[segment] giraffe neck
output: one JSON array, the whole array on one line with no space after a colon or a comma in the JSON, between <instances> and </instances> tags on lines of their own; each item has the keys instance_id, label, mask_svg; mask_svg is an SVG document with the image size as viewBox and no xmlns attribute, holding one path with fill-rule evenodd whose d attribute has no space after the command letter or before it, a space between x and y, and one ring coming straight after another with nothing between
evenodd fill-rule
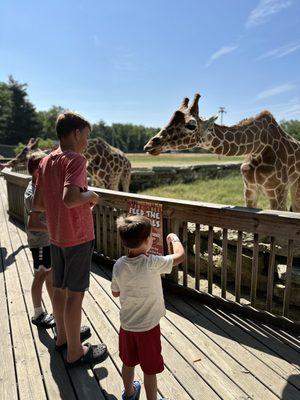
<instances>
[{"instance_id":1,"label":"giraffe neck","mask_svg":"<svg viewBox=\"0 0 300 400\"><path fill-rule=\"evenodd\" d=\"M274 137L272 135L272 130L269 125L270 123L279 128L275 120L271 120L271 116L267 116L266 118L259 121L255 120L246 124L231 126L233 127L222 126L214 124L213 129L208 133L204 139L200 140L199 145L208 149L214 153L227 156L235 156L259 153L263 150L266 145L272 145Z\"/></svg>"}]
</instances>

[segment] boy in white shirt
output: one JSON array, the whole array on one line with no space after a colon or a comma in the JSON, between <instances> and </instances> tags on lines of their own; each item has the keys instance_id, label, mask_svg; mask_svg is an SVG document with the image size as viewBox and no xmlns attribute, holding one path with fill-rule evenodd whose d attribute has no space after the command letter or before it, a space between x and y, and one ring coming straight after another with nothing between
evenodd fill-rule
<instances>
[{"instance_id":1,"label":"boy in white shirt","mask_svg":"<svg viewBox=\"0 0 300 400\"><path fill-rule=\"evenodd\" d=\"M167 237L169 253L173 247L173 253L165 256L146 255L152 246L152 229L151 222L148 218L139 216L118 217L117 226L123 245L129 249L129 254L118 259L114 265L111 288L114 296L119 297L121 306L120 315L121 326L119 336L119 354L123 363L122 370L122 376L125 388L122 396L122 400L139 400L141 386L139 382L134 380L134 367L139 363L144 373L144 382L147 400L157 400L157 381L156 374L162 372L164 367L161 351L160 330L159 321L165 314L165 307L161 279L161 274L170 273L173 267L183 262L184 258L184 249L177 235L170 233Z\"/></svg>"}]
</instances>

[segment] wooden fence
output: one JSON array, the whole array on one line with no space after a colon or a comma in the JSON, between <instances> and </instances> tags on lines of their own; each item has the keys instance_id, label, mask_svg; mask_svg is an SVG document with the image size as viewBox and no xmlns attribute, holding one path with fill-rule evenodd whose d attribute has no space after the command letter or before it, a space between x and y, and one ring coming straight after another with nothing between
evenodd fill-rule
<instances>
[{"instance_id":1,"label":"wooden fence","mask_svg":"<svg viewBox=\"0 0 300 400\"><path fill-rule=\"evenodd\" d=\"M205 301L213 301L232 310L237 310L252 314L258 318L267 319L299 329L299 319L290 315L290 298L291 294L294 244L300 242L300 213L295 213L275 211L264 211L246 208L163 198L126 193L97 188L91 188L102 197L101 205L96 207L94 214L97 253L108 260L113 261L125 253L116 231L115 220L121 214L126 212L128 200L159 203L163 205L164 236L169 232L178 233L183 241L187 251L189 244L187 239L192 229L195 241L194 248L194 257L187 256L183 265L174 269L169 279L174 290L200 297ZM7 182L9 214L23 222L23 194L29 178L25 175L13 172L4 172L4 176ZM282 256L286 263L286 270L284 294L280 318L273 315L274 269L276 254L277 242L286 242L286 253ZM263 305L258 298L258 273L259 241L261 237L269 238L269 254L267 270L266 296ZM250 290L247 301L242 290L243 252L243 237L244 233L251 233L252 243L249 250L252 256L252 265ZM233 291L229 289L227 283L227 274L228 234L231 230L236 232L235 281ZM215 282L213 273L214 263L214 232L217 226L222 232L221 238L222 258L220 282ZM207 250L207 275L205 279L207 283L206 294L201 288L201 283L203 279L203 258L201 252L203 237L201 228L207 225ZM216 290L215 284L219 285L220 291Z\"/></svg>"}]
</instances>

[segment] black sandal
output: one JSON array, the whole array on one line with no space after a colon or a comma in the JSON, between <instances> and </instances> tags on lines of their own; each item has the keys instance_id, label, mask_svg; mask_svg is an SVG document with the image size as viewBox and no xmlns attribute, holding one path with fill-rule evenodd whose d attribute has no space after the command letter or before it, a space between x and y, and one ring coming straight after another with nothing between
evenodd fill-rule
<instances>
[{"instance_id":1,"label":"black sandal","mask_svg":"<svg viewBox=\"0 0 300 400\"><path fill-rule=\"evenodd\" d=\"M52 328L56 326L55 320L52 314L48 314L45 312L43 312L40 316L36 318L32 317L31 320L32 324L43 328L48 329Z\"/></svg>"},{"instance_id":2,"label":"black sandal","mask_svg":"<svg viewBox=\"0 0 300 400\"><path fill-rule=\"evenodd\" d=\"M80 331L80 339L81 343L91 337L91 333L90 328L89 326L81 326ZM55 345L55 350L61 353L62 352L67 349L67 343L63 343L65 344L59 345L60 346ZM57 338L56 332L53 339L56 340Z\"/></svg>"},{"instance_id":3,"label":"black sandal","mask_svg":"<svg viewBox=\"0 0 300 400\"><path fill-rule=\"evenodd\" d=\"M98 345L91 345L90 343L86 343L84 346L88 347L88 350L86 354L85 354L77 360L71 363L66 361L66 365L69 367L75 367L80 365L91 364L96 364L101 362L106 358L108 354L106 345L102 343Z\"/></svg>"}]
</instances>

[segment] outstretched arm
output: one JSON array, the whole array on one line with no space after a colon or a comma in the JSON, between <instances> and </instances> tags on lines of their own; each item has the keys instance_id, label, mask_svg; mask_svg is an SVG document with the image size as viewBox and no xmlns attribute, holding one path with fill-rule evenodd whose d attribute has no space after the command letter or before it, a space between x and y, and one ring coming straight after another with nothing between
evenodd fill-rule
<instances>
[{"instance_id":1,"label":"outstretched arm","mask_svg":"<svg viewBox=\"0 0 300 400\"><path fill-rule=\"evenodd\" d=\"M176 234L172 233L171 233L166 237L168 248L168 253L172 255L173 261L173 266L179 265L183 262L185 257L185 253L184 248L180 240Z\"/></svg>"}]
</instances>

